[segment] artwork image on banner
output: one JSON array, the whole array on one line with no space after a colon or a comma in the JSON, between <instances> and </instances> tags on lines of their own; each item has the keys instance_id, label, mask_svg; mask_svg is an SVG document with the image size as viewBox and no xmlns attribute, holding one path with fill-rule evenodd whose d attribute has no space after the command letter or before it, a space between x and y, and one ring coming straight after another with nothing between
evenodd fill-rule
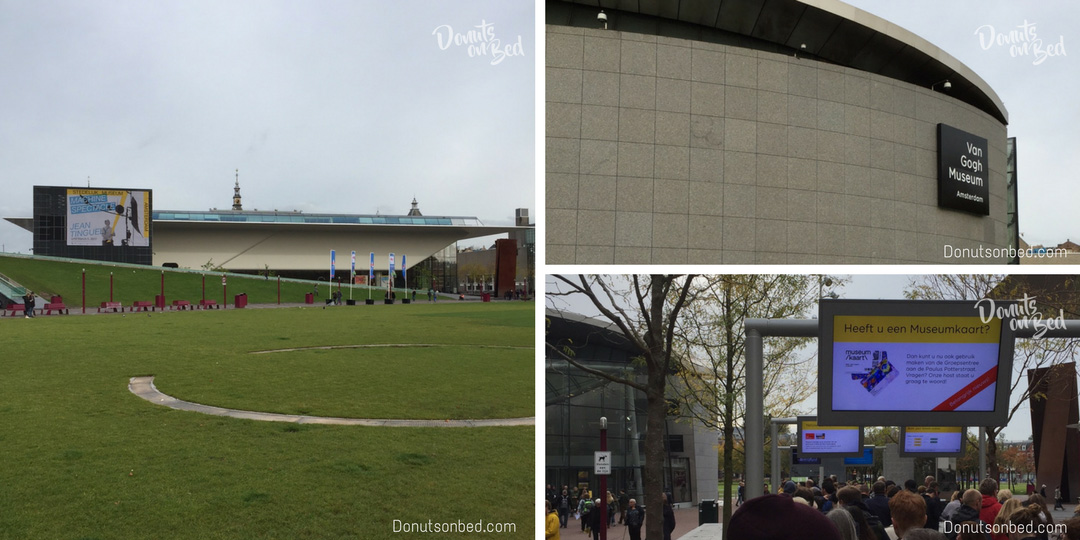
<instances>
[{"instance_id":1,"label":"artwork image on banner","mask_svg":"<svg viewBox=\"0 0 1080 540\"><path fill-rule=\"evenodd\" d=\"M149 191L140 191L89 189L67 189L67 246L149 246L151 210Z\"/></svg>"}]
</instances>

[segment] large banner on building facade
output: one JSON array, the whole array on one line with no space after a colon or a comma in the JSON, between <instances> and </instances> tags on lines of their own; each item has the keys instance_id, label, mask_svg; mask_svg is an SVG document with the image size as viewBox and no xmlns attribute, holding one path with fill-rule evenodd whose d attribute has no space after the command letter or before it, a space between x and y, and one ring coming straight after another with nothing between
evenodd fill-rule
<instances>
[{"instance_id":1,"label":"large banner on building facade","mask_svg":"<svg viewBox=\"0 0 1080 540\"><path fill-rule=\"evenodd\" d=\"M67 246L150 246L151 197L149 191L141 190L67 189Z\"/></svg>"}]
</instances>

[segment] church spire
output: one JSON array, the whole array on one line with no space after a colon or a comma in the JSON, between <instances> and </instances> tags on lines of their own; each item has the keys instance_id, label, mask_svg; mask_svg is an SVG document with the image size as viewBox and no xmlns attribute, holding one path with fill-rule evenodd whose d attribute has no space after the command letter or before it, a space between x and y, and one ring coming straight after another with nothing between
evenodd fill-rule
<instances>
[{"instance_id":1,"label":"church spire","mask_svg":"<svg viewBox=\"0 0 1080 540\"><path fill-rule=\"evenodd\" d=\"M238 179L238 169L236 169L236 177L234 190L233 203L233 211L240 211L242 210L240 189Z\"/></svg>"},{"instance_id":2,"label":"church spire","mask_svg":"<svg viewBox=\"0 0 1080 540\"><path fill-rule=\"evenodd\" d=\"M417 201L414 196L411 204L411 208L407 215L410 216L422 216L422 215L418 207Z\"/></svg>"}]
</instances>

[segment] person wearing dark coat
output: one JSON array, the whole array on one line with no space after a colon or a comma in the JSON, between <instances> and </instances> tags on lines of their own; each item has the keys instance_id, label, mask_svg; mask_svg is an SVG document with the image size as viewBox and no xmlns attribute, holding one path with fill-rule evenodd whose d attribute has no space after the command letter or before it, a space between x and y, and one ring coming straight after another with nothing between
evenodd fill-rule
<instances>
[{"instance_id":1,"label":"person wearing dark coat","mask_svg":"<svg viewBox=\"0 0 1080 540\"><path fill-rule=\"evenodd\" d=\"M630 540L641 540L641 529L645 516L643 509L638 508L635 499L629 499L626 515L625 523L629 532L629 536Z\"/></svg>"},{"instance_id":2,"label":"person wearing dark coat","mask_svg":"<svg viewBox=\"0 0 1080 540\"><path fill-rule=\"evenodd\" d=\"M572 500L566 489L563 489L561 495L558 495L555 502L554 507L557 511L559 515L561 528L567 528L568 517L572 507Z\"/></svg>"},{"instance_id":3,"label":"person wearing dark coat","mask_svg":"<svg viewBox=\"0 0 1080 540\"><path fill-rule=\"evenodd\" d=\"M939 522L941 514L945 506L938 497L938 484L936 481L930 483L923 497L927 506L927 520L924 527L935 530L939 530Z\"/></svg>"},{"instance_id":4,"label":"person wearing dark coat","mask_svg":"<svg viewBox=\"0 0 1080 540\"><path fill-rule=\"evenodd\" d=\"M671 540L671 535L676 526L675 516L673 510L668 494L664 493L663 520L664 540Z\"/></svg>"},{"instance_id":5,"label":"person wearing dark coat","mask_svg":"<svg viewBox=\"0 0 1080 540\"><path fill-rule=\"evenodd\" d=\"M885 526L869 508L863 499L858 489L852 486L847 486L839 490L836 495L839 505L851 514L860 538L866 537L867 529L872 530L879 540L884 540L886 536Z\"/></svg>"},{"instance_id":6,"label":"person wearing dark coat","mask_svg":"<svg viewBox=\"0 0 1080 540\"><path fill-rule=\"evenodd\" d=\"M873 496L866 500L865 504L868 510L877 517L880 523L886 527L891 526L891 516L888 504L889 500L885 494L886 490L886 483L878 481L873 486Z\"/></svg>"},{"instance_id":7,"label":"person wearing dark coat","mask_svg":"<svg viewBox=\"0 0 1080 540\"><path fill-rule=\"evenodd\" d=\"M981 530L985 530L985 526L986 522L982 521L979 516L982 503L982 496L979 491L973 489L969 489L961 496L961 505L954 513L951 520L953 524L952 532L946 535L949 540L955 540L958 535L956 531L958 526L962 523L967 522L973 522L977 524ZM985 540L991 540L990 536L986 533Z\"/></svg>"},{"instance_id":8,"label":"person wearing dark coat","mask_svg":"<svg viewBox=\"0 0 1080 540\"><path fill-rule=\"evenodd\" d=\"M600 536L600 528L604 525L601 520L601 499L596 499L591 511L588 516L589 522L588 527L591 528L593 540L599 540Z\"/></svg>"},{"instance_id":9,"label":"person wearing dark coat","mask_svg":"<svg viewBox=\"0 0 1080 540\"><path fill-rule=\"evenodd\" d=\"M33 292L28 290L23 298L24 306L24 318L34 318L35 300L35 296Z\"/></svg>"}]
</instances>

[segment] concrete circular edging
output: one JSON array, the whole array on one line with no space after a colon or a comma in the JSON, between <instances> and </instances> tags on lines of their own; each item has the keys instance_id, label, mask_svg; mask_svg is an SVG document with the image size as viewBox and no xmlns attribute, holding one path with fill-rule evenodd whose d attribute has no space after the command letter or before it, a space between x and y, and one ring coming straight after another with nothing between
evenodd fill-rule
<instances>
[{"instance_id":1,"label":"concrete circular edging","mask_svg":"<svg viewBox=\"0 0 1080 540\"><path fill-rule=\"evenodd\" d=\"M398 348L441 348L464 347L517 350L534 350L532 346L483 345L468 344L364 344L315 346L290 348L251 351L250 354L262 354L292 352L299 352L315 350L367 349Z\"/></svg>"},{"instance_id":2,"label":"concrete circular edging","mask_svg":"<svg viewBox=\"0 0 1080 540\"><path fill-rule=\"evenodd\" d=\"M448 420L378 419L362 419L291 415L230 409L184 401L162 393L153 384L154 376L130 377L128 388L130 392L147 401L173 409L241 419L307 424L346 425L354 425L380 427L481 427L504 426L535 426L535 417L521 418Z\"/></svg>"}]
</instances>

